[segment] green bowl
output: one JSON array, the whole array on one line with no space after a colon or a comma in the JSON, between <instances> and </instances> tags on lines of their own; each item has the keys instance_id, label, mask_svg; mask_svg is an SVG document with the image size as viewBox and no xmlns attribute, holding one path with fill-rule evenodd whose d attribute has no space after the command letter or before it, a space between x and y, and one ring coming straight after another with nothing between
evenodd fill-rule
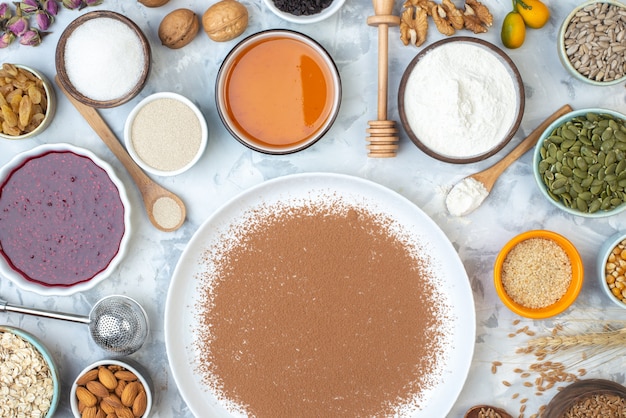
<instances>
[{"instance_id":1,"label":"green bowl","mask_svg":"<svg viewBox=\"0 0 626 418\"><path fill-rule=\"evenodd\" d=\"M553 122L541 135L534 149L533 162L533 171L535 180L541 193L551 203L563 211L573 215L590 218L597 218L611 216L626 210L626 202L607 209L599 209L595 211L586 211L575 204L579 192L573 190L572 181L566 181L566 194L560 193L556 195L549 190L544 178L544 171L540 169L542 159L541 150L542 146L555 130L575 118L590 114L601 115L608 115L616 120L621 121L620 125L626 126L626 115L613 110L601 108L585 108L570 112ZM574 158L582 155L580 150L572 154L566 154L572 150L562 145L558 147L567 156ZM624 151L618 151L617 161L626 160L626 142L623 142ZM592 206L596 195L592 193L592 198L587 202L588 206ZM590 191L590 187L583 183L583 192ZM626 183L626 171L623 175L625 179L622 183ZM560 187L556 187L552 190L560 191ZM599 185L594 183L595 192ZM605 190L608 183L603 183ZM580 178L575 176L571 175L573 179ZM626 187L622 188L626 195ZM563 166L565 162L560 158ZM581 185L583 180L577 181ZM573 202L566 205L565 202ZM568 175L567 171L562 172ZM622 128L625 133L626 128ZM570 166L570 171L574 170Z\"/></svg>"},{"instance_id":2,"label":"green bowl","mask_svg":"<svg viewBox=\"0 0 626 418\"><path fill-rule=\"evenodd\" d=\"M0 333L11 333L21 338L34 347L41 355L49 368L52 380L53 388L53 394L50 400L50 406L44 418L52 418L55 414L59 403L60 397L61 384L58 370L51 354L41 341L33 335L28 332L18 328L10 326L0 325Z\"/></svg>"}]
</instances>

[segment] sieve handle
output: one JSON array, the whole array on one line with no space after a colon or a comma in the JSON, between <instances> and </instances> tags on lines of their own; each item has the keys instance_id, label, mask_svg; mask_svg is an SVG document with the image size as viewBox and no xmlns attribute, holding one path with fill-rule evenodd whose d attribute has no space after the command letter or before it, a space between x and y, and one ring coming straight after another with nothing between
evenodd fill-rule
<instances>
[{"instance_id":1,"label":"sieve handle","mask_svg":"<svg viewBox=\"0 0 626 418\"><path fill-rule=\"evenodd\" d=\"M10 304L6 301L0 300L0 311L5 312L12 312L35 316L57 319L80 323L89 324L90 320L89 316L84 316L57 312L41 309L36 309Z\"/></svg>"}]
</instances>

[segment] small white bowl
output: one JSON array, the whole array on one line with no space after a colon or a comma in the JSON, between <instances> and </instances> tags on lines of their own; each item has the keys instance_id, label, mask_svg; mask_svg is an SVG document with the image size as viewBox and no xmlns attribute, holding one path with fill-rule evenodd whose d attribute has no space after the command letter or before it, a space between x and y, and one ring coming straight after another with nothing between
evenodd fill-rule
<instances>
[{"instance_id":1,"label":"small white bowl","mask_svg":"<svg viewBox=\"0 0 626 418\"><path fill-rule=\"evenodd\" d=\"M47 128L53 119L56 111L56 98L55 91L50 82L44 74L33 68L25 65L15 64L15 66L31 73L42 80L44 90L46 95L47 101L44 118L40 124L32 131L15 136L0 133L0 138L15 140L31 138L40 134Z\"/></svg>"},{"instance_id":2,"label":"small white bowl","mask_svg":"<svg viewBox=\"0 0 626 418\"><path fill-rule=\"evenodd\" d=\"M147 172L160 176L172 176L180 174L190 169L202 157L208 141L208 129L206 121L200 109L191 101L182 95L171 92L159 92L146 97L137 104L130 113L126 121L124 129L125 144L128 152L136 163ZM193 143L183 143L191 138L182 130L181 122L185 120L196 126L198 138L194 138ZM166 101L173 101L179 112L176 116L171 109L166 115L156 103ZM138 131L144 128L150 129L149 136Z\"/></svg>"},{"instance_id":3,"label":"small white bowl","mask_svg":"<svg viewBox=\"0 0 626 418\"><path fill-rule=\"evenodd\" d=\"M266 7L279 17L287 21L300 24L307 24L319 22L328 18L335 14L344 4L346 0L333 0L329 6L321 10L319 13L307 15L297 15L280 10L275 4L273 0L264 0Z\"/></svg>"},{"instance_id":4,"label":"small white bowl","mask_svg":"<svg viewBox=\"0 0 626 418\"><path fill-rule=\"evenodd\" d=\"M613 294L610 286L606 279L607 275L605 269L610 256L614 248L616 248L622 241L626 240L626 233L622 232L618 232L607 239L602 245L598 253L596 261L596 272L602 288L608 298L618 306L626 310L626 299L623 301Z\"/></svg>"},{"instance_id":5,"label":"small white bowl","mask_svg":"<svg viewBox=\"0 0 626 418\"><path fill-rule=\"evenodd\" d=\"M77 418L83 417L79 410L77 395L76 395L79 379L86 373L94 369L97 369L102 366L106 367L111 366L118 367L131 372L137 377L139 382L142 384L146 394L146 405L145 412L139 417L148 417L151 412L153 400L153 393L154 389L152 380L143 366L130 359L104 359L95 362L84 368L77 376L70 389L70 405L73 415Z\"/></svg>"},{"instance_id":6,"label":"small white bowl","mask_svg":"<svg viewBox=\"0 0 626 418\"><path fill-rule=\"evenodd\" d=\"M0 325L0 333L10 333L19 337L34 347L41 355L50 371L50 375L52 380L53 390L49 408L45 415L41 418L52 418L55 414L60 400L61 384L58 370L54 360L50 352L43 344L40 340L30 333L18 328L10 326Z\"/></svg>"},{"instance_id":7,"label":"small white bowl","mask_svg":"<svg viewBox=\"0 0 626 418\"><path fill-rule=\"evenodd\" d=\"M131 222L130 205L124 185L114 172L113 168L90 151L65 143L40 145L30 150L16 155L5 165L0 168L0 196L2 196L8 180L25 164L32 159L37 159L51 153L68 153L91 160L94 164L105 172L113 185L117 190L123 211L123 232L117 244L117 250L107 261L106 265L101 263L102 269L90 277L80 278L67 283L55 282L48 276L40 272L44 269L37 269L38 275L29 279L26 272L22 273L4 252L0 250L0 275L10 280L21 289L34 292L41 295L68 295L85 291L92 288L109 276L119 264L126 252L131 232ZM29 230L19 230L20 226L16 225L13 231L23 234L22 245L23 251L27 251L41 241L36 235L27 235ZM62 265L66 261L58 259L47 266L50 271ZM68 230L60 227L50 231L51 235L64 233ZM27 193L36 189L37 180L32 180L32 187L23 187ZM14 246L14 258L20 255L18 246ZM57 216L68 213L56 211ZM90 223L77 226L90 227ZM71 240L67 236L58 238ZM98 233L94 229L90 233ZM70 278L63 276L65 280Z\"/></svg>"},{"instance_id":8,"label":"small white bowl","mask_svg":"<svg viewBox=\"0 0 626 418\"><path fill-rule=\"evenodd\" d=\"M598 86L607 86L622 83L626 81L626 72L621 77L608 81L598 80L591 78L577 70L570 60L567 53L567 48L565 45L565 35L571 20L578 12L591 5L602 3L619 7L626 11L626 5L616 0L589 0L575 7L564 20L559 30L557 42L557 49L559 58L562 64L571 75L578 80L590 84ZM596 45L596 47L601 48L596 42L587 42L586 45L592 48ZM599 52L601 59L604 59L606 48Z\"/></svg>"}]
</instances>

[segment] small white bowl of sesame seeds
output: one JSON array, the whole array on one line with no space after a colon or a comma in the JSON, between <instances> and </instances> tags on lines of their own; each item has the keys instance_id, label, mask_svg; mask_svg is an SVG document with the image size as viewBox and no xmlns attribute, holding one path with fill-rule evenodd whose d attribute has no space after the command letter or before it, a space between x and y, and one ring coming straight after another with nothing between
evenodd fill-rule
<instances>
[{"instance_id":1,"label":"small white bowl of sesame seeds","mask_svg":"<svg viewBox=\"0 0 626 418\"><path fill-rule=\"evenodd\" d=\"M179 94L171 92L158 92L146 97L137 104L130 113L126 121L124 131L125 144L130 155L139 166L149 173L160 176L172 176L180 174L191 168L201 157L206 147L208 140L208 129L206 121L200 109L190 100Z\"/></svg>"},{"instance_id":2,"label":"small white bowl of sesame seeds","mask_svg":"<svg viewBox=\"0 0 626 418\"><path fill-rule=\"evenodd\" d=\"M626 232L618 232L606 240L603 244L598 254L596 267L597 271L597 275L600 281L600 285L608 298L618 306L626 309Z\"/></svg>"}]
</instances>

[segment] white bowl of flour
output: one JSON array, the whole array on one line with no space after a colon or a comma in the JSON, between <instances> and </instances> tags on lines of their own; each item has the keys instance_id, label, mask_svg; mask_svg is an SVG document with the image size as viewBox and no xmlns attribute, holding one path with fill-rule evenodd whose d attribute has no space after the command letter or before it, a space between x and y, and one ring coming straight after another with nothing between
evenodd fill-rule
<instances>
[{"instance_id":1,"label":"white bowl of flour","mask_svg":"<svg viewBox=\"0 0 626 418\"><path fill-rule=\"evenodd\" d=\"M437 41L421 51L407 66L400 83L398 106L402 124L411 140L424 152L434 158L450 163L471 163L488 158L503 148L515 134L521 122L524 110L525 98L521 77L515 65L503 51L491 43L473 37L454 37Z\"/></svg>"}]
</instances>

